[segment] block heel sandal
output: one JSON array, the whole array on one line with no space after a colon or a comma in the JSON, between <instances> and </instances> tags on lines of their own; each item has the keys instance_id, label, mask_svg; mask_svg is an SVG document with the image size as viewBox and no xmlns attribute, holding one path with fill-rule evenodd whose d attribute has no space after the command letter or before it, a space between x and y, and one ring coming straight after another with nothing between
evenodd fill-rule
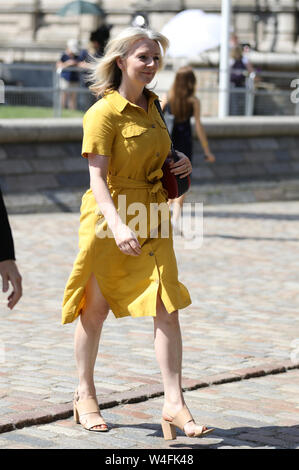
<instances>
[{"instance_id":1,"label":"block heel sandal","mask_svg":"<svg viewBox=\"0 0 299 470\"><path fill-rule=\"evenodd\" d=\"M184 429L184 426L189 422L194 420L186 405L173 417L169 420L164 418L163 417L161 423L163 435L165 440L171 440L176 439L176 427L180 429L185 433L187 437L202 437L214 431L214 428L207 429L203 424L203 426L195 425L195 426L200 429L192 434L187 434Z\"/></svg>"},{"instance_id":2,"label":"block heel sandal","mask_svg":"<svg viewBox=\"0 0 299 470\"><path fill-rule=\"evenodd\" d=\"M73 404L74 420L77 424L82 424L83 428L89 431L100 432L108 432L108 427L101 415L99 407L96 398L90 398L82 400L79 400L77 393L75 395ZM97 428L98 425L101 428Z\"/></svg>"}]
</instances>

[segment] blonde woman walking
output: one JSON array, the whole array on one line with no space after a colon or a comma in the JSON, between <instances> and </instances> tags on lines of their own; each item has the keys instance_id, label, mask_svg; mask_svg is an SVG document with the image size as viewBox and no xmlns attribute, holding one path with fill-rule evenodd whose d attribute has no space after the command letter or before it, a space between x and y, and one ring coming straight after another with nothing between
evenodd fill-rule
<instances>
[{"instance_id":1,"label":"blonde woman walking","mask_svg":"<svg viewBox=\"0 0 299 470\"><path fill-rule=\"evenodd\" d=\"M149 217L151 203L165 203L167 208L167 195L161 184L162 165L170 150L170 140L165 126L154 103L157 98L147 87L161 67L163 55L168 45L166 37L151 31L138 28L129 28L108 43L104 57L97 59L91 89L101 98L85 113L82 155L89 160L90 186L82 200L79 238L80 250L65 289L62 323L68 323L78 319L75 335L75 352L79 379L79 383L74 400L75 419L82 424L85 429L99 432L109 430L98 407L94 382L94 368L103 324L110 309L116 318L152 316L154 321L154 342L156 355L161 371L165 394L162 415L163 432L166 439L175 438L175 425L184 430L187 436L201 436L211 431L195 423L185 404L181 388L182 346L178 309L187 307L191 302L187 288L179 282L168 210L167 221L170 232L168 237L152 236L150 224L146 223L144 235L137 235L130 225L133 216L128 215L125 222L120 215L120 198L125 198L127 210L131 204L141 203ZM180 161L173 165L173 172L180 175L188 175L192 171L190 160L180 152ZM165 220L160 216L158 230Z\"/></svg>"}]
</instances>

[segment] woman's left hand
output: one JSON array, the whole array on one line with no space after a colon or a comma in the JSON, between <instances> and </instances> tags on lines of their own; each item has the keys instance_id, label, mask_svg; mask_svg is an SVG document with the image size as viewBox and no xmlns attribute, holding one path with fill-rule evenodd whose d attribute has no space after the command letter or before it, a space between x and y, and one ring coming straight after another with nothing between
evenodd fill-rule
<instances>
[{"instance_id":1,"label":"woman's left hand","mask_svg":"<svg viewBox=\"0 0 299 470\"><path fill-rule=\"evenodd\" d=\"M215 160L215 156L209 151L206 151L205 154L204 159L209 162L212 163L214 163L216 159Z\"/></svg>"},{"instance_id":2,"label":"woman's left hand","mask_svg":"<svg viewBox=\"0 0 299 470\"><path fill-rule=\"evenodd\" d=\"M184 154L183 153L176 150L176 152L180 159L176 162L171 162L170 165L171 171L174 175L179 175L181 179L191 174L192 170L192 166L190 161L188 157Z\"/></svg>"}]
</instances>

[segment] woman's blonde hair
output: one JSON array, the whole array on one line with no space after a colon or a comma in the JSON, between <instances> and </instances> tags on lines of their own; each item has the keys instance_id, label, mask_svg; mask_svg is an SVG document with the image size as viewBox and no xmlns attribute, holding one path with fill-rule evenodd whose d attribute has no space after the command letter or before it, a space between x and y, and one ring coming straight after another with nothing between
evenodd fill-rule
<instances>
[{"instance_id":1,"label":"woman's blonde hair","mask_svg":"<svg viewBox=\"0 0 299 470\"><path fill-rule=\"evenodd\" d=\"M105 49L105 53L102 58L94 59L91 66L91 71L89 74L89 79L92 84L88 87L97 97L102 96L108 91L117 89L121 82L122 73L116 62L117 57L125 58L134 42L135 42L141 39L149 39L157 42L162 52L159 67L159 71L163 65L162 57L166 52L169 45L168 39L163 35L148 29L137 27L129 27L124 30L116 37L109 41Z\"/></svg>"}]
</instances>

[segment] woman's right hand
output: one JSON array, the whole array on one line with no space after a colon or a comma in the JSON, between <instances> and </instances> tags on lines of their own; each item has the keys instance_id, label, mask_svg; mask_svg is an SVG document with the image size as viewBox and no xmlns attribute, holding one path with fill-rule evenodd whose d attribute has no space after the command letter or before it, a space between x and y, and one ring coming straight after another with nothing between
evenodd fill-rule
<instances>
[{"instance_id":1,"label":"woman's right hand","mask_svg":"<svg viewBox=\"0 0 299 470\"><path fill-rule=\"evenodd\" d=\"M141 247L139 243L135 233L125 224L122 223L117 225L119 226L114 230L113 234L117 245L120 250L125 254L133 256L139 256L141 253Z\"/></svg>"}]
</instances>

